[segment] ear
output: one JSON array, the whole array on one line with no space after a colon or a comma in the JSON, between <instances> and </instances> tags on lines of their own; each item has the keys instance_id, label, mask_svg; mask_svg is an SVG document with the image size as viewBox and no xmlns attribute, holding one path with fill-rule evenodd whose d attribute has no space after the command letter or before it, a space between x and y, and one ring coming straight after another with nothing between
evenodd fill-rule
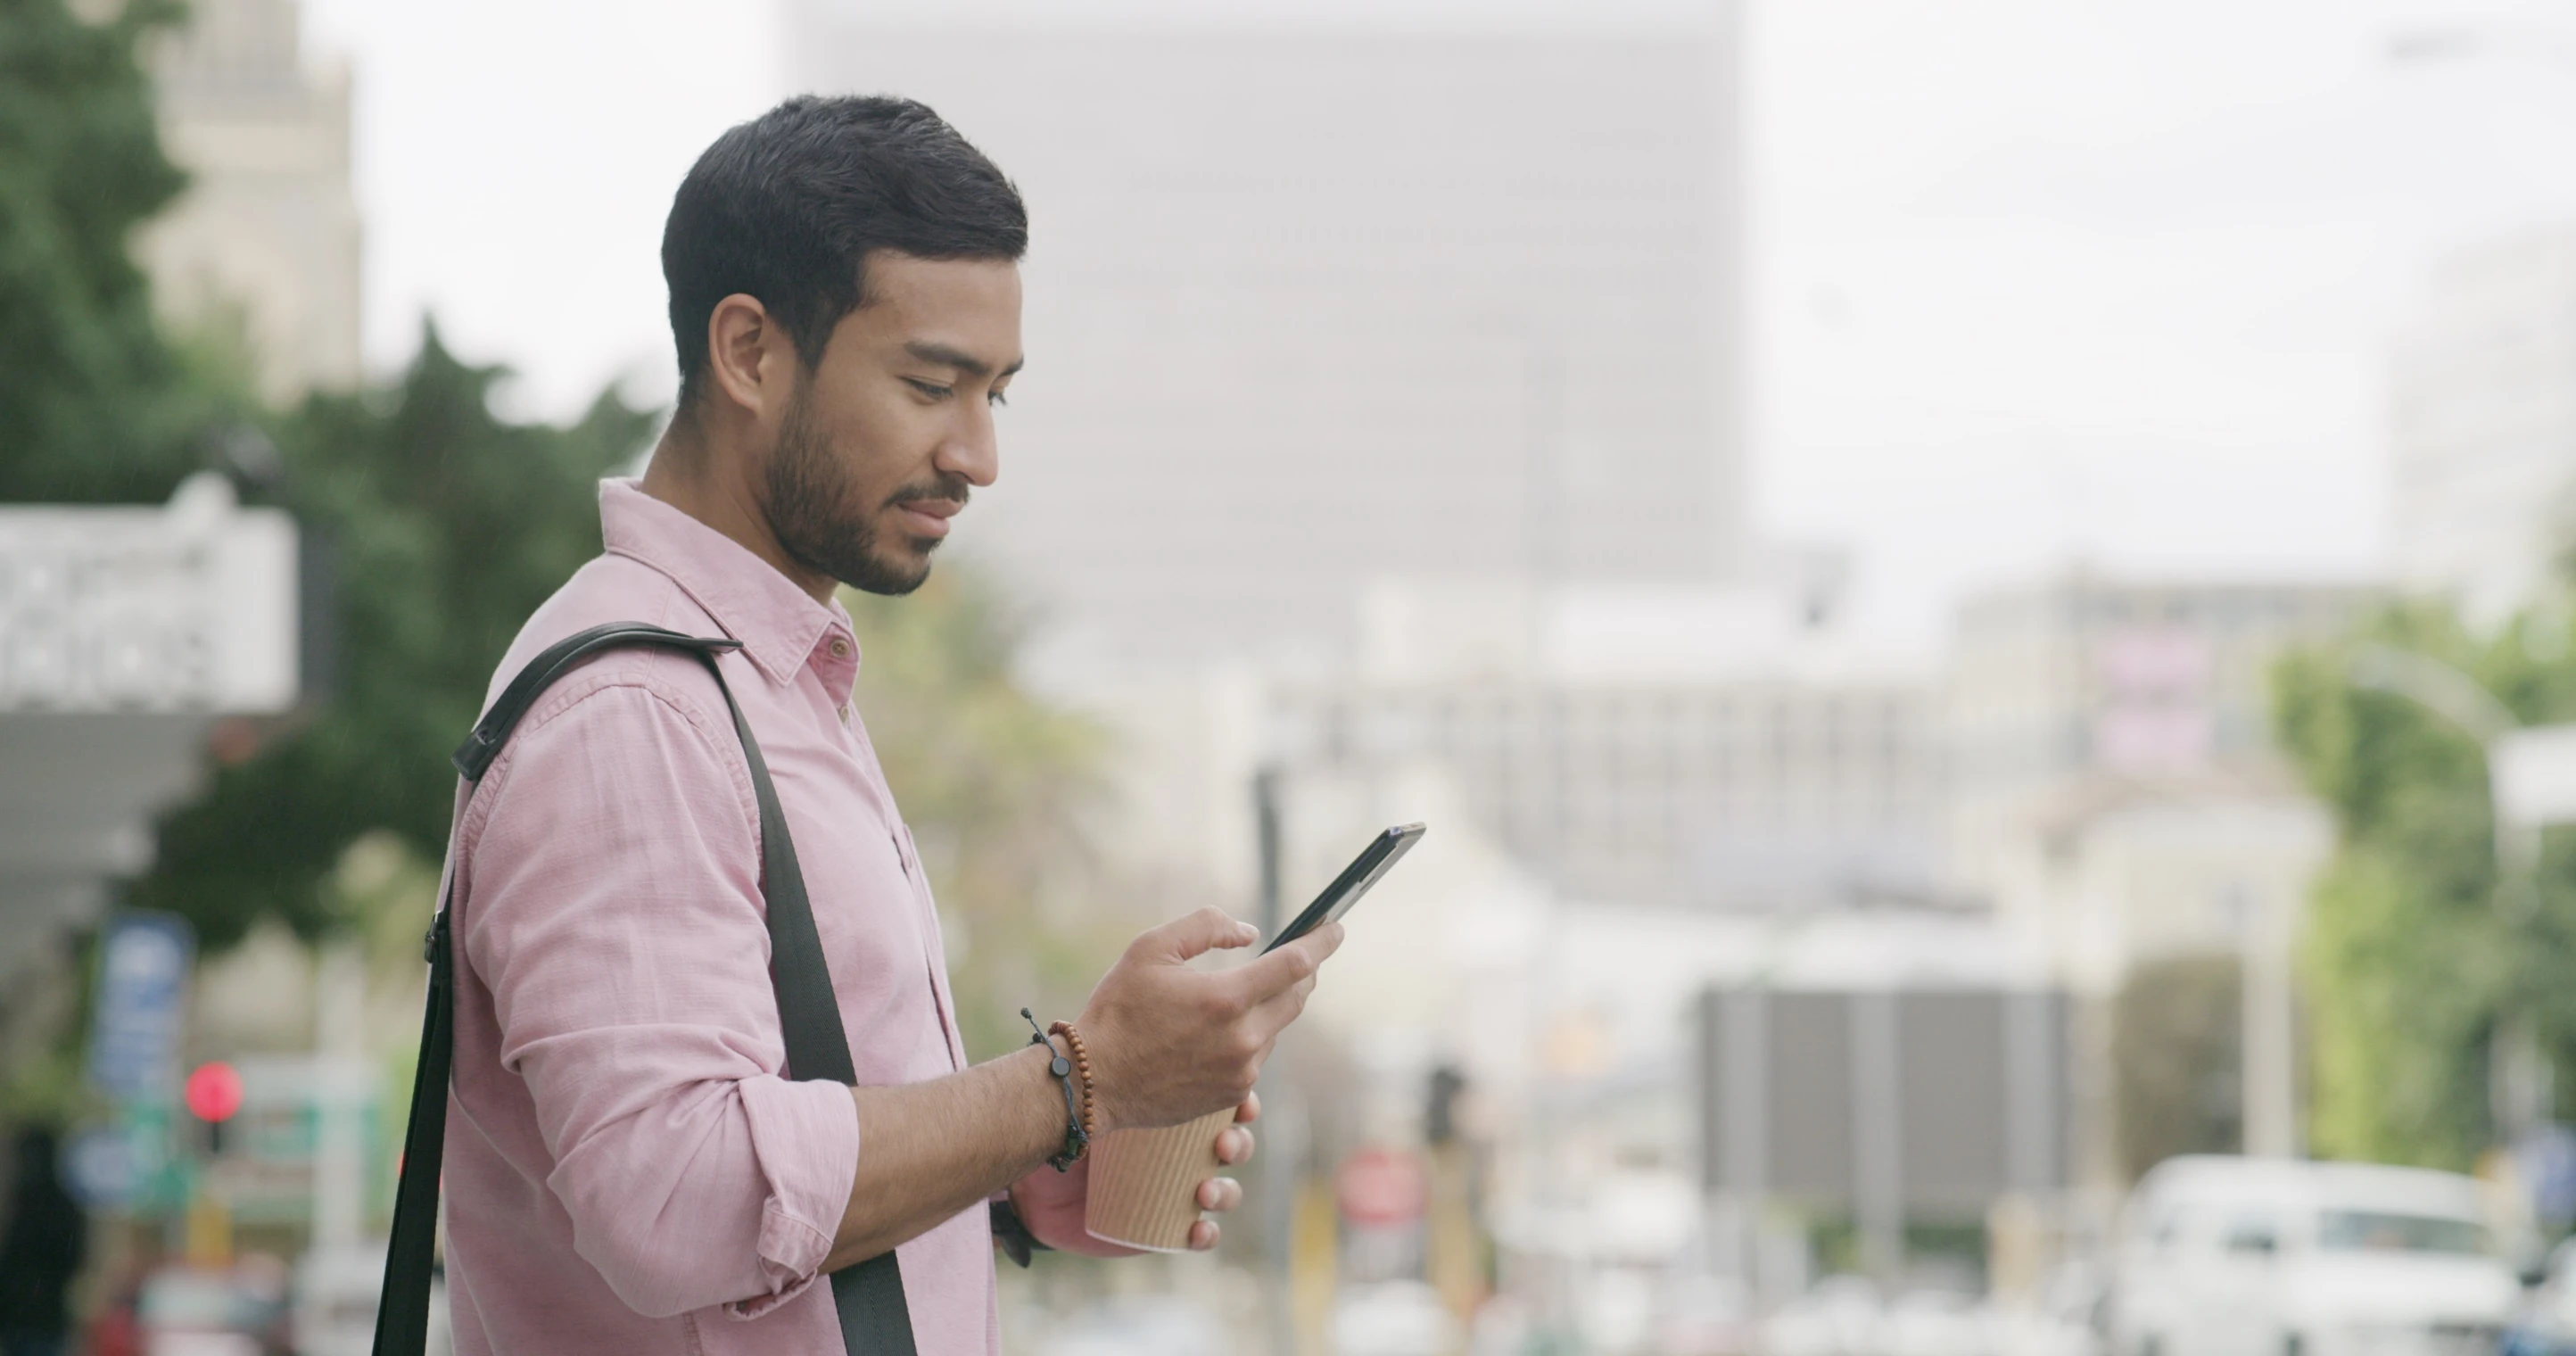
<instances>
[{"instance_id":1,"label":"ear","mask_svg":"<svg viewBox=\"0 0 2576 1356\"><path fill-rule=\"evenodd\" d=\"M797 358L790 338L757 298L738 293L725 296L713 309L708 320L708 360L713 392L757 421L766 421L785 408L784 402L793 386Z\"/></svg>"}]
</instances>

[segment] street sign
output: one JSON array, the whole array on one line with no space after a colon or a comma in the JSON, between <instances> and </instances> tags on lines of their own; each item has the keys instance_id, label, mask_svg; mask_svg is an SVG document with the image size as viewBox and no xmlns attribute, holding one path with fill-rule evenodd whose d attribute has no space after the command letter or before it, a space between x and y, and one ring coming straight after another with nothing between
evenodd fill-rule
<instances>
[{"instance_id":1,"label":"street sign","mask_svg":"<svg viewBox=\"0 0 2576 1356\"><path fill-rule=\"evenodd\" d=\"M0 506L0 632L10 643L0 670L0 711L275 712L294 704L300 656L297 532L292 518L279 508L241 508L223 476L208 472L189 477L165 506Z\"/></svg>"},{"instance_id":2,"label":"street sign","mask_svg":"<svg viewBox=\"0 0 2576 1356\"><path fill-rule=\"evenodd\" d=\"M230 1119L241 1107L244 1096L243 1079L231 1064L214 1060L201 1065L189 1075L183 1090L183 1098L191 1113L201 1120L211 1123L220 1123Z\"/></svg>"},{"instance_id":3,"label":"street sign","mask_svg":"<svg viewBox=\"0 0 2576 1356\"><path fill-rule=\"evenodd\" d=\"M2561 1228L2576 1217L2576 1130L2551 1122L2527 1131L2513 1147L2514 1172L2525 1188L2535 1217L2544 1224Z\"/></svg>"},{"instance_id":4,"label":"street sign","mask_svg":"<svg viewBox=\"0 0 2576 1356\"><path fill-rule=\"evenodd\" d=\"M1429 1182L1419 1154L1375 1147L1357 1150L1344 1160L1337 1181L1337 1198L1344 1218L1356 1226L1384 1227L1408 1224L1423 1216L1429 1197Z\"/></svg>"},{"instance_id":5,"label":"street sign","mask_svg":"<svg viewBox=\"0 0 2576 1356\"><path fill-rule=\"evenodd\" d=\"M120 1210L134 1195L138 1177L136 1157L129 1133L121 1126L99 1126L81 1132L64 1148L61 1167L64 1185L83 1206L94 1211Z\"/></svg>"},{"instance_id":6,"label":"street sign","mask_svg":"<svg viewBox=\"0 0 2576 1356\"><path fill-rule=\"evenodd\" d=\"M100 975L89 1061L89 1079L97 1089L112 1099L127 1102L168 1095L177 1077L187 978L193 951L193 936L185 922L173 915L138 911L119 914L109 923L100 946Z\"/></svg>"}]
</instances>

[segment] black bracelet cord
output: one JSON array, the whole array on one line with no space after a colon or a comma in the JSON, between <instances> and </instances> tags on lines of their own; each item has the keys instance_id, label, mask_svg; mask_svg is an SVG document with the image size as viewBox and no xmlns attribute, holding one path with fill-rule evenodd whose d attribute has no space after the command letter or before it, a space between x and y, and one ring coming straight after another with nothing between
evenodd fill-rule
<instances>
[{"instance_id":1,"label":"black bracelet cord","mask_svg":"<svg viewBox=\"0 0 2576 1356\"><path fill-rule=\"evenodd\" d=\"M1036 1022L1031 1009L1025 1007L1019 1010L1034 1030L1029 1044L1045 1046L1050 1056L1050 1070L1059 1079L1067 1107L1068 1123L1064 1148L1046 1161L1059 1173L1067 1171L1087 1150L1089 1137L1083 1126L1078 1098L1073 1081L1073 1064L1056 1048Z\"/></svg>"}]
</instances>

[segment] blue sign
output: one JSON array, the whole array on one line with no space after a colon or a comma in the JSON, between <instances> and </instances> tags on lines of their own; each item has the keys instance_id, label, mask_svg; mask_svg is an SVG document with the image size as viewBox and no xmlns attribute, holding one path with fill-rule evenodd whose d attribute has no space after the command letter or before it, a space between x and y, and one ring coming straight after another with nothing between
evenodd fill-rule
<instances>
[{"instance_id":1,"label":"blue sign","mask_svg":"<svg viewBox=\"0 0 2576 1356\"><path fill-rule=\"evenodd\" d=\"M94 1127L73 1138L63 1150L61 1164L62 1183L80 1203L91 1210L114 1210L123 1208L136 1193L139 1175L133 1138L124 1127Z\"/></svg>"},{"instance_id":2,"label":"blue sign","mask_svg":"<svg viewBox=\"0 0 2576 1356\"><path fill-rule=\"evenodd\" d=\"M2534 1214L2542 1223L2562 1227L2576 1216L2576 1132L2565 1125L2552 1123L2540 1126L2526 1133L2513 1149L2516 1174L2526 1186Z\"/></svg>"},{"instance_id":3,"label":"blue sign","mask_svg":"<svg viewBox=\"0 0 2576 1356\"><path fill-rule=\"evenodd\" d=\"M193 952L193 936L185 922L173 915L128 911L112 918L100 943L100 971L88 1070L90 1082L107 1097L128 1102L171 1095L178 1080L187 983Z\"/></svg>"}]
</instances>

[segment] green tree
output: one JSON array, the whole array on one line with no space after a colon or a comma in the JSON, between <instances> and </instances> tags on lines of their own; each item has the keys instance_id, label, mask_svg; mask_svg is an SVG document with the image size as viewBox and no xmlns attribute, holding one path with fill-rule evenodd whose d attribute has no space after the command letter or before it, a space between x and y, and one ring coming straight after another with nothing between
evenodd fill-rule
<instances>
[{"instance_id":1,"label":"green tree","mask_svg":"<svg viewBox=\"0 0 2576 1356\"><path fill-rule=\"evenodd\" d=\"M219 362L193 357L167 342L155 326L148 283L128 252L134 231L177 196L186 181L159 146L148 76L137 60L138 44L181 13L170 0L130 0L109 21L93 24L73 14L63 0L0 0L0 501L156 502L201 462L208 431L239 416L238 384L216 379Z\"/></svg>"},{"instance_id":2,"label":"green tree","mask_svg":"<svg viewBox=\"0 0 2576 1356\"><path fill-rule=\"evenodd\" d=\"M2444 607L2412 601L2388 606L2342 643L2289 656L2274 674L2279 728L2309 787L2330 806L2342 830L2339 852L2315 890L2303 961L2313 1027L2311 1137L2320 1152L2340 1156L2463 1168L2496 1137L2487 1092L2492 1035L2505 1012L2524 1013L2562 1068L2576 1055L2576 1003L2564 981L2576 968L2576 846L2556 832L2546 838L2531 917L2512 923L2498 908L2492 813L2483 751L2470 735L2408 698L2355 683L2355 661L2364 646L2387 646L2435 659L2479 681L2524 723L2576 719L2576 653L2567 616L2544 609L2520 618L2492 638L2475 635Z\"/></svg>"},{"instance_id":3,"label":"green tree","mask_svg":"<svg viewBox=\"0 0 2576 1356\"><path fill-rule=\"evenodd\" d=\"M206 792L162 821L157 860L129 897L188 916L211 947L229 944L261 916L276 916L307 938L338 928L346 906L326 878L351 844L372 830L388 830L413 851L435 859L446 840L454 780L447 758L477 717L493 668L530 612L600 548L596 483L643 448L653 419L605 393L570 427L512 424L493 415L489 398L502 370L462 364L426 329L417 359L397 383L361 394L316 396L276 425L284 473L270 494L297 515L335 582L336 678L306 719L287 725L240 762L214 767Z\"/></svg>"}]
</instances>

